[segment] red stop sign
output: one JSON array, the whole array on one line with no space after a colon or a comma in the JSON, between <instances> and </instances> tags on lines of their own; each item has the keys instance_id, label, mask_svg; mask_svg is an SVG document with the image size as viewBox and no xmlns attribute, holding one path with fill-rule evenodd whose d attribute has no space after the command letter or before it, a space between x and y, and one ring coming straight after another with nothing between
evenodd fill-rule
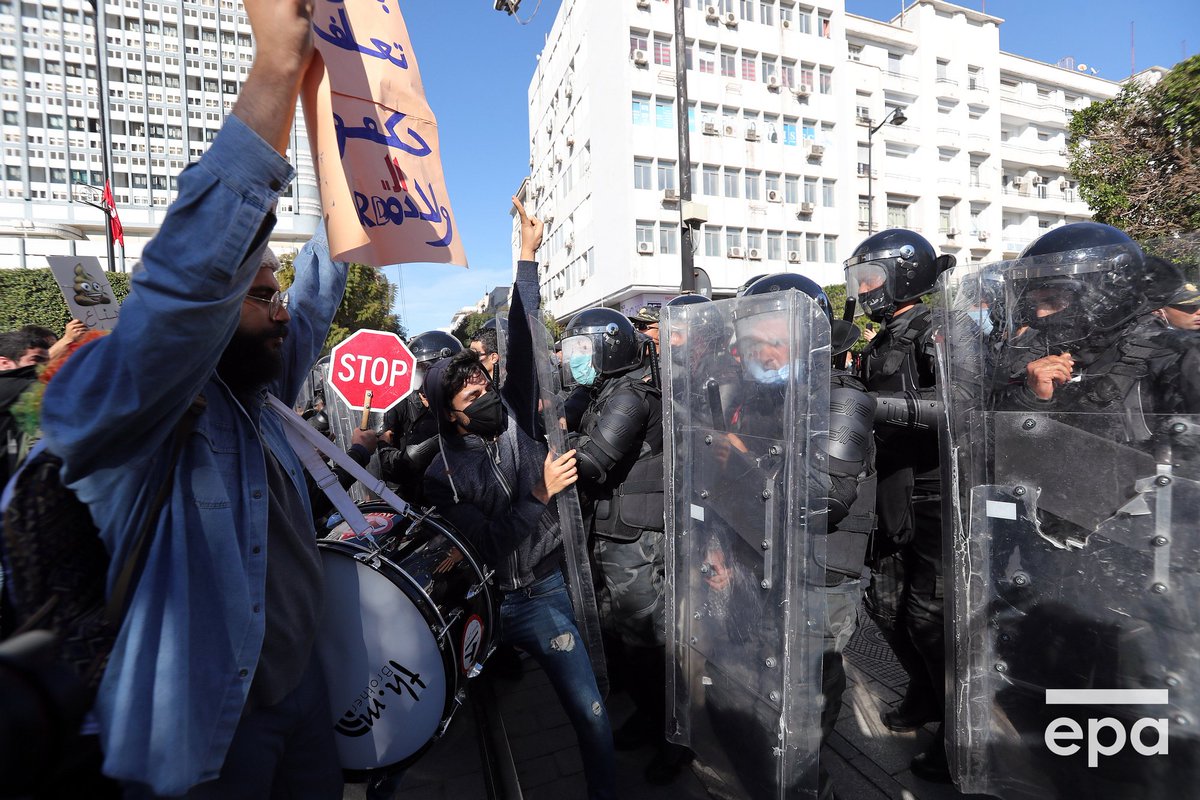
<instances>
[{"instance_id":1,"label":"red stop sign","mask_svg":"<svg viewBox=\"0 0 1200 800\"><path fill-rule=\"evenodd\" d=\"M372 391L371 408L380 412L388 410L411 392L415 359L397 334L364 329L356 332L333 348L330 361L330 383L337 395L352 408L361 410L365 405L366 392Z\"/></svg>"}]
</instances>

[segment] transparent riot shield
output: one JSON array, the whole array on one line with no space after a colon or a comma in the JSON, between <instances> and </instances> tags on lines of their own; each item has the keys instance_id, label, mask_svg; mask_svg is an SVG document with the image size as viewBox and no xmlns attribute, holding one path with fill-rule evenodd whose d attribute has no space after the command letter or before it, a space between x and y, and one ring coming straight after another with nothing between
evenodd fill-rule
<instances>
[{"instance_id":1,"label":"transparent riot shield","mask_svg":"<svg viewBox=\"0 0 1200 800\"><path fill-rule=\"evenodd\" d=\"M350 408L333 390L324 392L325 410L329 420L333 440L341 450L345 451L351 448L353 433L362 423L363 412ZM366 488L359 482L355 482L347 491L356 502L378 499L377 495ZM319 372L323 386L328 386L329 362L326 357L314 367L314 373ZM377 453L373 454L366 468L375 478L380 476L380 465ZM382 414L372 411L367 424L376 428L381 424Z\"/></svg>"},{"instance_id":2,"label":"transparent riot shield","mask_svg":"<svg viewBox=\"0 0 1200 800\"><path fill-rule=\"evenodd\" d=\"M608 696L607 672L593 578L590 566L587 533L584 528L578 495L574 486L556 495L569 587L577 626L584 639L601 695ZM567 451L565 416L558 364L554 358L553 345L549 332L537 314L529 314L528 321L537 369L543 422L546 432L546 439L551 451L560 454Z\"/></svg>"},{"instance_id":3,"label":"transparent riot shield","mask_svg":"<svg viewBox=\"0 0 1200 800\"><path fill-rule=\"evenodd\" d=\"M1160 266L1135 249L1116 247L985 265L966 265L942 277L943 302L939 309L939 384L946 404L945 483L953 505L947 537L947 609L953 636L953 679L947 735L952 772L961 791L1011 798L1077 797L1162 798L1191 794L1200 778L1200 404L1181 372L1195 346L1145 313L1162 302ZM1055 358L1067 369L1047 386L1038 382Z\"/></svg>"},{"instance_id":4,"label":"transparent riot shield","mask_svg":"<svg viewBox=\"0 0 1200 800\"><path fill-rule=\"evenodd\" d=\"M663 334L667 539L667 572L670 728L668 738L693 749L708 775L736 798L815 797L819 740L823 601L814 587L823 586L824 495L812 482L818 468L808 444L828 429L830 353L828 320L808 296L793 292L666 308Z\"/></svg>"}]
</instances>

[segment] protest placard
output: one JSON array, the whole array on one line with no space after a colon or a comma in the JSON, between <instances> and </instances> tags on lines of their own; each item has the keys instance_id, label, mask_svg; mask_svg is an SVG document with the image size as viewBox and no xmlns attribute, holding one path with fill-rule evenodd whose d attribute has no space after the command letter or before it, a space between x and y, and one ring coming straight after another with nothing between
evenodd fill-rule
<instances>
[{"instance_id":1,"label":"protest placard","mask_svg":"<svg viewBox=\"0 0 1200 800\"><path fill-rule=\"evenodd\" d=\"M406 27L396 0L319 0L314 4L313 24L316 53L303 90L305 116L333 257L374 266L413 262L453 263L467 266L466 257L450 206L441 164L437 125L426 98Z\"/></svg>"},{"instance_id":2,"label":"protest placard","mask_svg":"<svg viewBox=\"0 0 1200 800\"><path fill-rule=\"evenodd\" d=\"M116 325L119 314L119 307L105 273L96 257L72 256L47 256L49 266L64 296L72 317L81 321L90 329L110 330Z\"/></svg>"}]
</instances>

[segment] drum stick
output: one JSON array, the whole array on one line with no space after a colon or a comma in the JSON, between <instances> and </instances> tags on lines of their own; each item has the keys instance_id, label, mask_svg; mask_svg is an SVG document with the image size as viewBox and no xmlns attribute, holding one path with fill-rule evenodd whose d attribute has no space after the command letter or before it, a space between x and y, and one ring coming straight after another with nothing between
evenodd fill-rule
<instances>
[{"instance_id":1,"label":"drum stick","mask_svg":"<svg viewBox=\"0 0 1200 800\"><path fill-rule=\"evenodd\" d=\"M360 426L360 430L368 430L372 399L374 391L366 390Z\"/></svg>"}]
</instances>

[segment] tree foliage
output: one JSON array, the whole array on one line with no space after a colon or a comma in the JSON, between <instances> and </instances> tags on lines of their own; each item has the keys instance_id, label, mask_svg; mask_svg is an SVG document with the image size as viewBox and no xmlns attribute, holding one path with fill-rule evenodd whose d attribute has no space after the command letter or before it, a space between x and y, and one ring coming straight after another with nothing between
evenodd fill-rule
<instances>
[{"instance_id":1,"label":"tree foliage","mask_svg":"<svg viewBox=\"0 0 1200 800\"><path fill-rule=\"evenodd\" d=\"M361 264L350 263L346 288L341 305L335 315L323 349L322 354L328 354L332 348L357 330L368 329L392 332L406 337L406 331L392 312L396 295L396 287L388 281L381 270ZM285 289L294 281L294 254L289 253L280 257L281 268L277 274L281 287Z\"/></svg>"},{"instance_id":2,"label":"tree foliage","mask_svg":"<svg viewBox=\"0 0 1200 800\"><path fill-rule=\"evenodd\" d=\"M69 309L52 272L47 268L37 269L0 269L0 331L12 330L27 324L35 324L59 333L63 331L71 318ZM129 291L129 274L108 272L106 275L118 303L123 301Z\"/></svg>"},{"instance_id":3,"label":"tree foliage","mask_svg":"<svg viewBox=\"0 0 1200 800\"><path fill-rule=\"evenodd\" d=\"M1097 102L1071 115L1069 126L1070 171L1078 178L1081 198L1092 208L1095 220L1120 227L1138 241L1200 230L1200 138L1200 55L1179 63L1155 86L1132 80L1113 99Z\"/></svg>"}]
</instances>

